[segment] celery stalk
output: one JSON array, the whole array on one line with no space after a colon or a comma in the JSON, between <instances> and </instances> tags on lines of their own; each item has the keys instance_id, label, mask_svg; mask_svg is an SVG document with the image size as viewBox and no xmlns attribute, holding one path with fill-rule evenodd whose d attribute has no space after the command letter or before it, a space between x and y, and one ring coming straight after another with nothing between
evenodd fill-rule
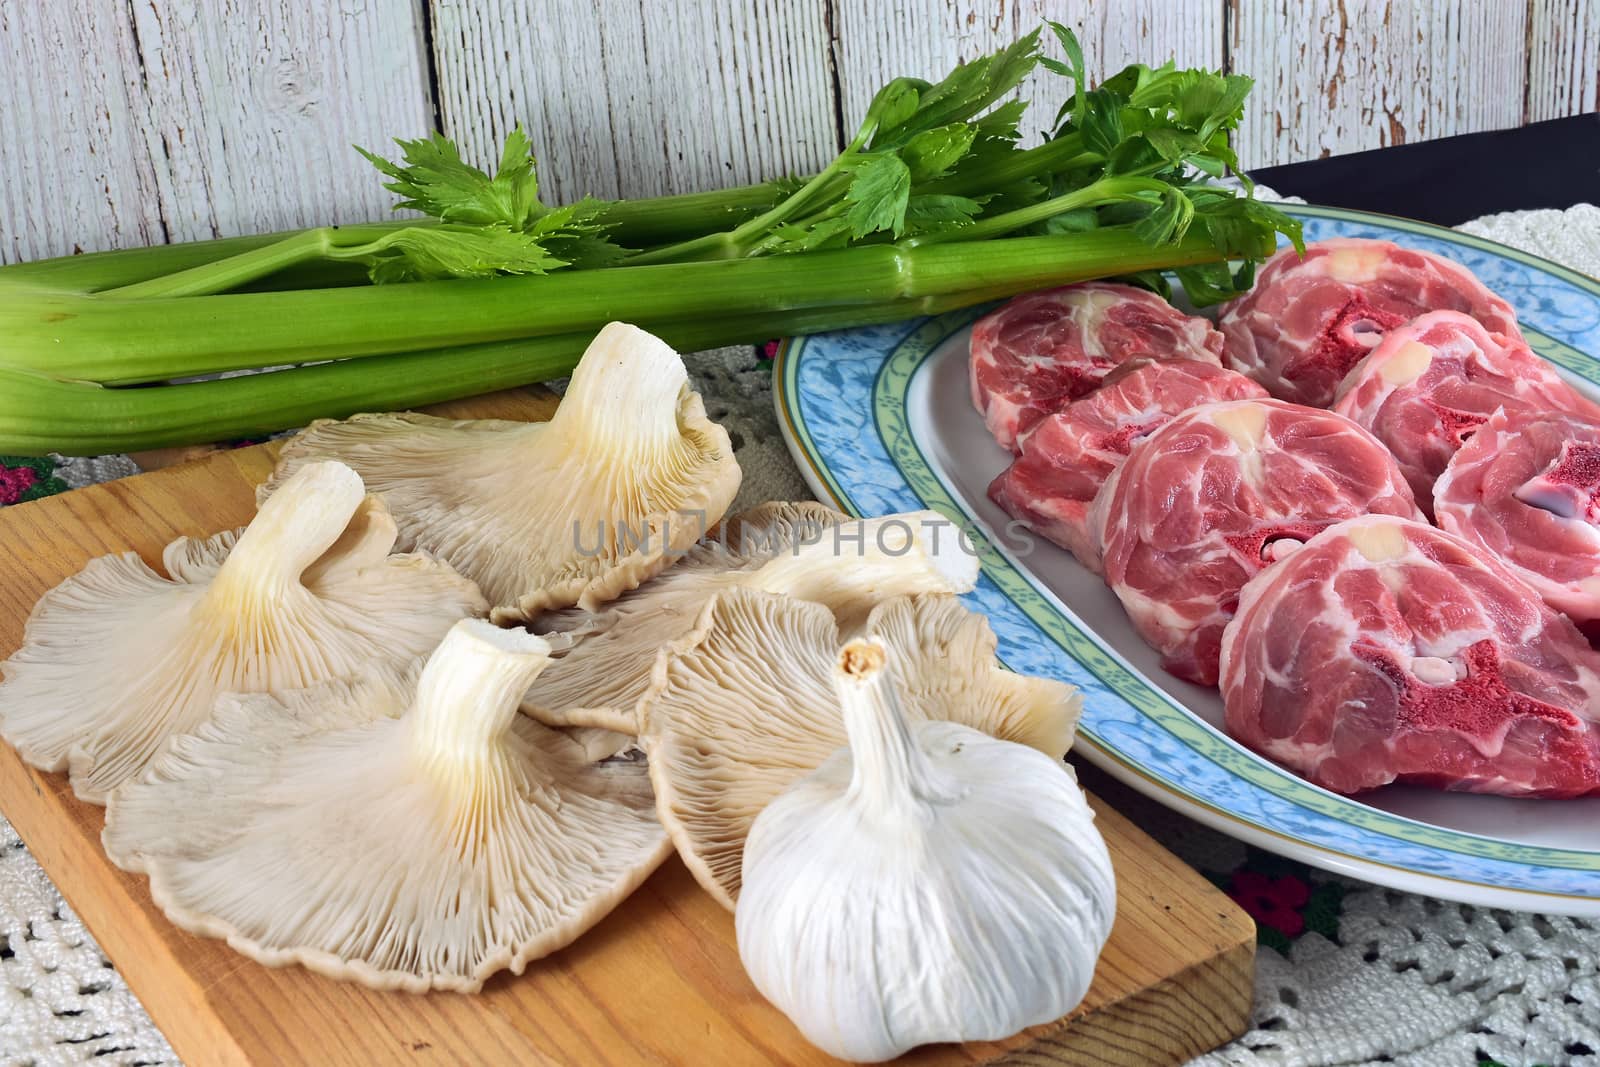
<instances>
[{"instance_id":1,"label":"celery stalk","mask_svg":"<svg viewBox=\"0 0 1600 1067\"><path fill-rule=\"evenodd\" d=\"M31 285L41 288L90 293L132 284L210 263L273 243L291 234L281 233L151 246L153 247L96 252L0 266L0 284Z\"/></svg>"},{"instance_id":2,"label":"celery stalk","mask_svg":"<svg viewBox=\"0 0 1600 1067\"><path fill-rule=\"evenodd\" d=\"M11 280L52 288L89 293L125 287L206 265L284 241L305 231L283 231L273 233L80 254L0 267L0 283ZM762 183L712 191L609 202L604 219L613 226L612 237L625 247L642 248L688 239L736 226L772 204L778 196L770 183ZM364 281L365 273L361 268L345 266L318 272L297 264L286 271L288 285L308 278L317 285L330 277L350 281ZM435 224L435 220L419 218L360 224L383 229Z\"/></svg>"},{"instance_id":3,"label":"celery stalk","mask_svg":"<svg viewBox=\"0 0 1600 1067\"><path fill-rule=\"evenodd\" d=\"M1151 246L1122 226L1083 233L918 247L872 245L798 256L646 266L477 281L430 282L391 286L128 300L0 286L0 364L63 378L122 385L279 364L369 356L594 330L608 321L660 322L793 311L801 308L879 305L907 298L948 296L970 290L1015 292L1091 278L1216 261L1220 255L1205 234L1193 233L1172 244Z\"/></svg>"},{"instance_id":4,"label":"celery stalk","mask_svg":"<svg viewBox=\"0 0 1600 1067\"><path fill-rule=\"evenodd\" d=\"M100 295L105 298L126 300L211 295L236 291L242 287L285 271L300 269L313 264L357 258L353 254L394 233L397 227L381 224L343 227L320 227L292 234L279 241L251 249L223 259L104 291Z\"/></svg>"},{"instance_id":5,"label":"celery stalk","mask_svg":"<svg viewBox=\"0 0 1600 1067\"><path fill-rule=\"evenodd\" d=\"M315 418L341 417L361 411L404 409L568 375L594 336L589 331L534 339L455 347L354 361L333 362L245 376L188 383L115 388L80 382L65 382L28 372L0 368L0 453L90 455L259 436L305 424ZM978 291L954 297L646 325L675 347L685 351L900 320L1000 297L1003 292Z\"/></svg>"}]
</instances>

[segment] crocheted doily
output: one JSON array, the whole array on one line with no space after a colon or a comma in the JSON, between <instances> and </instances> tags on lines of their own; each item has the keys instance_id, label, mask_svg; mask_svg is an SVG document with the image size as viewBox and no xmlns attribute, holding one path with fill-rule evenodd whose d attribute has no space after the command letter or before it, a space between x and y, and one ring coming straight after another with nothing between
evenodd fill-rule
<instances>
[{"instance_id":1,"label":"crocheted doily","mask_svg":"<svg viewBox=\"0 0 1600 1067\"><path fill-rule=\"evenodd\" d=\"M1487 1061L1514 1067L1600 1067L1600 923L1468 907L1372 887L1257 851L1197 825L1089 771L1085 781L1235 898L1255 917L1260 933L1253 1029L1238 1041L1194 1062L1202 1067L1306 1067L1378 1063L1428 1067L1477 1067ZM106 958L8 825L0 819L0 1061L41 1065L177 1063L175 1055ZM782 442L772 407L770 362L750 347L694 354L687 361L711 416L727 426L745 475L736 506L809 495ZM1460 228L1543 256L1600 277L1600 207L1585 205L1565 211L1511 212L1474 221ZM126 456L76 460L0 456L0 505L134 473Z\"/></svg>"}]
</instances>

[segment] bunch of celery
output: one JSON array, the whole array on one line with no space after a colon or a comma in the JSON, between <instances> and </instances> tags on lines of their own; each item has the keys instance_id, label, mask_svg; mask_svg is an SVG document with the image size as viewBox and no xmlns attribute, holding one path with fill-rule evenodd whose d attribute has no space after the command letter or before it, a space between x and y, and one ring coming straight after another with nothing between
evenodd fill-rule
<instances>
[{"instance_id":1,"label":"bunch of celery","mask_svg":"<svg viewBox=\"0 0 1600 1067\"><path fill-rule=\"evenodd\" d=\"M361 410L402 408L560 376L569 371L598 327L613 319L635 322L684 350L901 319L1073 281L1122 275L1159 288L1170 270L1198 303L1224 299L1246 286L1281 231L1298 242L1297 224L1269 206L1206 181L1237 165L1227 142L1242 113L1248 78L1135 65L1090 90L1076 39L1055 25L1065 62L1040 56L1037 32L995 55L960 66L937 85L902 77L877 93L856 135L832 163L814 176L750 187L649 200L542 205L526 137L514 131L493 177L463 163L448 139L401 142L401 164L366 153L407 207L429 218L80 256L0 268L0 452L96 453L252 435ZM1039 65L1074 81L1076 91L1044 145L1024 150L1018 145L1023 102L1004 99ZM219 372L286 366L261 374L208 379Z\"/></svg>"}]
</instances>

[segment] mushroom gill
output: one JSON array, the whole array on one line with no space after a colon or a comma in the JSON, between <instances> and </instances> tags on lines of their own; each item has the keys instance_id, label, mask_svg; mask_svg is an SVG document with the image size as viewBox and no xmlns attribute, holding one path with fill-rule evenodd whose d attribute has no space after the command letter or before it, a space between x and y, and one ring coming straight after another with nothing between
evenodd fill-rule
<instances>
[{"instance_id":1,"label":"mushroom gill","mask_svg":"<svg viewBox=\"0 0 1600 1067\"><path fill-rule=\"evenodd\" d=\"M231 947L267 965L301 964L322 974L382 989L475 991L499 969L520 973L528 962L565 946L608 913L659 864L671 848L655 816L646 769L635 761L590 762L575 742L516 713L517 698L548 661L550 647L540 638L478 620L462 620L425 662L282 695L226 697L211 722L181 739L141 779L119 790L108 809L103 844L115 864L150 875L152 896L173 922L196 933L227 939Z\"/></svg>"},{"instance_id":2,"label":"mushroom gill","mask_svg":"<svg viewBox=\"0 0 1600 1067\"><path fill-rule=\"evenodd\" d=\"M744 841L756 816L788 786L821 764L846 741L833 675L837 651L844 636L827 607L761 591L738 588L718 595L706 607L692 633L663 655L639 710L639 747L647 754L659 815L688 867L704 888L731 910L738 895ZM1065 756L1076 727L1081 701L1073 687L1053 680L1012 674L995 661L995 639L984 617L968 612L953 595L925 595L891 599L876 607L855 634L878 638L902 704L913 721L951 721L1037 749L1058 760Z\"/></svg>"},{"instance_id":3,"label":"mushroom gill","mask_svg":"<svg viewBox=\"0 0 1600 1067\"><path fill-rule=\"evenodd\" d=\"M707 601L723 590L745 588L783 594L824 605L843 628L857 627L879 602L901 594L970 592L977 579L978 561L949 522L931 510L858 521L812 503L767 503L730 519L721 535L693 548L673 567L595 612L572 608L523 619L534 632L566 638L571 644L536 681L522 709L548 725L590 727L630 734L637 732L636 705L648 688L658 652L692 631Z\"/></svg>"},{"instance_id":4,"label":"mushroom gill","mask_svg":"<svg viewBox=\"0 0 1600 1067\"><path fill-rule=\"evenodd\" d=\"M242 531L228 531L203 539L180 538L163 553L164 578L131 552L97 558L41 598L28 620L22 646L0 666L0 733L30 763L46 771L68 770L78 797L101 804L112 789L141 772L172 737L206 721L219 694L289 689L350 675L373 664L402 663L432 648L456 620L487 608L476 586L436 560L419 555L389 555L396 531L380 501L365 496L359 476L339 463L314 463L302 468Z\"/></svg>"}]
</instances>

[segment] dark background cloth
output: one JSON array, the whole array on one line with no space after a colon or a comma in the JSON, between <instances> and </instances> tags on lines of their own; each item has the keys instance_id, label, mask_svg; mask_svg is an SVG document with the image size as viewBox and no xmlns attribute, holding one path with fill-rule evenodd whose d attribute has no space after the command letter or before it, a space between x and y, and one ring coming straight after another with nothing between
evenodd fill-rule
<instances>
[{"instance_id":1,"label":"dark background cloth","mask_svg":"<svg viewBox=\"0 0 1600 1067\"><path fill-rule=\"evenodd\" d=\"M1366 210L1453 226L1489 213L1540 208L1567 208L1582 202L1600 202L1600 112L1534 124L1517 129L1464 135L1255 170L1251 176L1283 195L1302 197L1310 203Z\"/></svg>"}]
</instances>

